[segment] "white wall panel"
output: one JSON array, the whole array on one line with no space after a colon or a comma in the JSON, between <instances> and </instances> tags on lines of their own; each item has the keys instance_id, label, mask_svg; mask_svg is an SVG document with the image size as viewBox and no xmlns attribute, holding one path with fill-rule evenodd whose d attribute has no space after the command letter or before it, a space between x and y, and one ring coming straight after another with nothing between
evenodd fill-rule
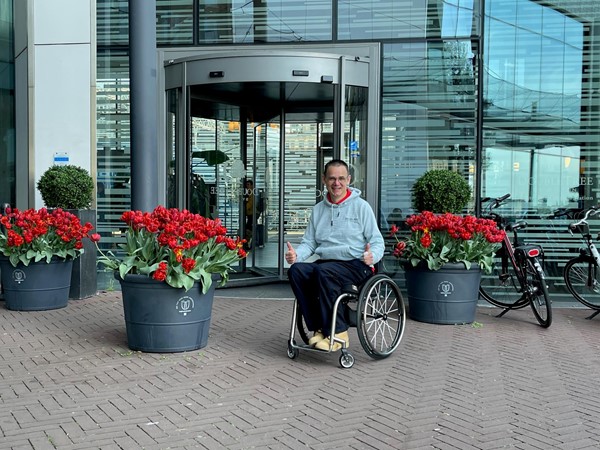
<instances>
[{"instance_id":1,"label":"white wall panel","mask_svg":"<svg viewBox=\"0 0 600 450\"><path fill-rule=\"evenodd\" d=\"M90 92L90 45L66 45L36 46L35 63L34 126L35 170L35 184L46 169L52 165L56 152L68 152L69 163L89 169L91 153L90 149L91 137L90 123L92 111ZM44 206L36 189L36 207Z\"/></svg>"},{"instance_id":2,"label":"white wall panel","mask_svg":"<svg viewBox=\"0 0 600 450\"><path fill-rule=\"evenodd\" d=\"M90 18L92 2L84 0L35 0L34 5L34 11L35 33L33 37L36 44L89 43L91 34L90 29L91 20ZM94 16L96 12L94 8L93 12Z\"/></svg>"}]
</instances>

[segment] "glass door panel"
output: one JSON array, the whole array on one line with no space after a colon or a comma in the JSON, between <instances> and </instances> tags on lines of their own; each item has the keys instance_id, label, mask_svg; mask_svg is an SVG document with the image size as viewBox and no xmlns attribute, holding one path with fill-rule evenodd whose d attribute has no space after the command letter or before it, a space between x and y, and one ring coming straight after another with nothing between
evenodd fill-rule
<instances>
[{"instance_id":1,"label":"glass door panel","mask_svg":"<svg viewBox=\"0 0 600 450\"><path fill-rule=\"evenodd\" d=\"M244 172L235 168L242 164L241 149L241 136L239 122L192 117L191 121L189 167L189 176L187 182L187 198L186 207L192 212L214 219L219 218L228 231L228 235L236 235L243 236L244 231L243 222L243 215L241 211L244 187Z\"/></svg>"},{"instance_id":2,"label":"glass door panel","mask_svg":"<svg viewBox=\"0 0 600 450\"><path fill-rule=\"evenodd\" d=\"M166 195L166 205L169 209L177 207L176 173L177 171L176 163L178 154L176 146L181 145L178 141L178 137L179 115L180 101L177 88L167 91L166 146L166 178L167 176L166 185L167 190Z\"/></svg>"},{"instance_id":3,"label":"glass door panel","mask_svg":"<svg viewBox=\"0 0 600 450\"><path fill-rule=\"evenodd\" d=\"M324 156L323 148L329 149L327 134L323 140L322 126L315 122L310 123L285 123L285 147L284 151L285 159L284 214L284 242L289 242L295 247L299 244L306 228L314 205L321 200L323 192L323 186L321 181L322 167ZM286 262L284 267L290 267Z\"/></svg>"},{"instance_id":4,"label":"glass door panel","mask_svg":"<svg viewBox=\"0 0 600 450\"><path fill-rule=\"evenodd\" d=\"M367 97L368 89L364 87L352 86L346 86L345 102L344 133L344 146L341 150L341 159L348 162L352 178L351 182L352 186L361 190L363 198L366 196L366 176L367 172L366 168L367 154L367 126L368 108Z\"/></svg>"},{"instance_id":5,"label":"glass door panel","mask_svg":"<svg viewBox=\"0 0 600 450\"><path fill-rule=\"evenodd\" d=\"M248 128L252 131L252 143L249 139L248 167L252 172L253 185L252 192L247 192L246 195L253 195L252 222L249 246L250 252L247 263L254 271L263 275L278 275L280 266L279 232L280 228L280 168L281 164L280 151L280 125L277 120L257 125L250 124Z\"/></svg>"}]
</instances>

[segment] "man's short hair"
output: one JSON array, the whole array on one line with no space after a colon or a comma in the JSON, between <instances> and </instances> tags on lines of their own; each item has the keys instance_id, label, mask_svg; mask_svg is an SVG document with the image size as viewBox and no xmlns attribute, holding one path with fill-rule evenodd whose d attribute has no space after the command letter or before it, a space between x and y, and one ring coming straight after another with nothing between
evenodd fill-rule
<instances>
[{"instance_id":1,"label":"man's short hair","mask_svg":"<svg viewBox=\"0 0 600 450\"><path fill-rule=\"evenodd\" d=\"M348 164L344 161L340 159L334 159L326 163L326 164L324 168L324 174L327 174L328 168L331 166L344 166L346 169L348 173L350 173Z\"/></svg>"}]
</instances>

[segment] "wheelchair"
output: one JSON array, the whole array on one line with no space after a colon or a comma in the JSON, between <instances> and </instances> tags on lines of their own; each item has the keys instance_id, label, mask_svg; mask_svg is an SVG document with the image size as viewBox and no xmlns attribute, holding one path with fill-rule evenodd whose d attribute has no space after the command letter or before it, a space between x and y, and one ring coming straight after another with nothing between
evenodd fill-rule
<instances>
[{"instance_id":1,"label":"wheelchair","mask_svg":"<svg viewBox=\"0 0 600 450\"><path fill-rule=\"evenodd\" d=\"M357 332L360 343L366 353L374 359L384 359L393 353L400 343L404 332L406 321L406 311L402 295L398 286L389 276L382 274L375 274L360 286L350 285L344 287L334 304L331 327L334 331L337 312L340 306L345 306L349 325L357 328ZM308 345L309 335L297 299L294 302L287 354L290 359L298 358L300 350L331 354L335 338L331 341L329 351L314 348ZM339 340L342 345L339 361L341 368L351 368L355 361L354 357L348 350L344 341ZM296 341L296 331L300 337L302 342Z\"/></svg>"}]
</instances>

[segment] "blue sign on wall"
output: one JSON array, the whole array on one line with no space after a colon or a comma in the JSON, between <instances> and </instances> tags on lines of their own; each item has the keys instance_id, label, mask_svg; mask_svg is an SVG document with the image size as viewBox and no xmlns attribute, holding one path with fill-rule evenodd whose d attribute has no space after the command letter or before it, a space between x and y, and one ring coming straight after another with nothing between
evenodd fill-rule
<instances>
[{"instance_id":1,"label":"blue sign on wall","mask_svg":"<svg viewBox=\"0 0 600 450\"><path fill-rule=\"evenodd\" d=\"M58 152L54 153L54 165L65 165L69 164L69 158L68 153L64 152Z\"/></svg>"}]
</instances>

